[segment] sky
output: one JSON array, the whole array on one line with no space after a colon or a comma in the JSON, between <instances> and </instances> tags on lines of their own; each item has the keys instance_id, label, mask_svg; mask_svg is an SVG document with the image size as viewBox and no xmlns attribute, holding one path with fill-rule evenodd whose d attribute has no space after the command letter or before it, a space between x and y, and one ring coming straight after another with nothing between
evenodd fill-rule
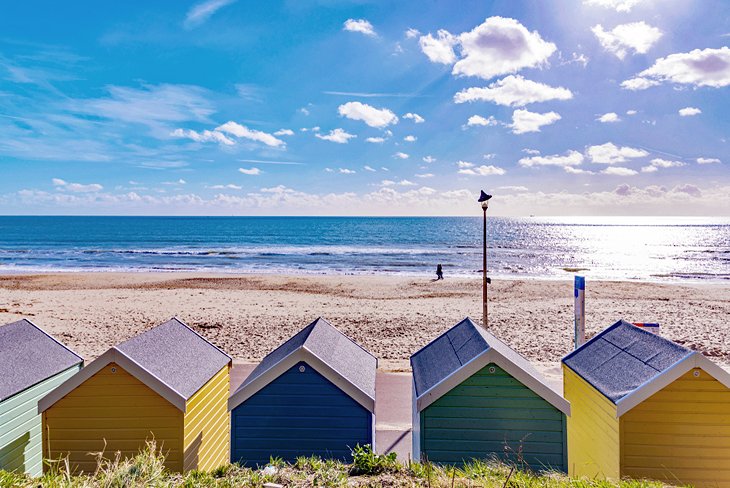
<instances>
[{"instance_id":1,"label":"sky","mask_svg":"<svg viewBox=\"0 0 730 488\"><path fill-rule=\"evenodd\" d=\"M488 212L495 215L658 215L730 216L730 2L719 0L393 1L296 0L258 2L239 0L120 2L41 2L31 0L6 4L0 17L0 214L136 215L480 215L476 199L481 188L494 195Z\"/></svg>"}]
</instances>

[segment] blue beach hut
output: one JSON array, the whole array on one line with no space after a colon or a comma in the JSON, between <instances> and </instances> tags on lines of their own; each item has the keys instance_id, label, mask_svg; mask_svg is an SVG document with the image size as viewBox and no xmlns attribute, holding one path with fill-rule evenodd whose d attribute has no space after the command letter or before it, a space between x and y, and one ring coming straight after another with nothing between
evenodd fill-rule
<instances>
[{"instance_id":1,"label":"blue beach hut","mask_svg":"<svg viewBox=\"0 0 730 488\"><path fill-rule=\"evenodd\" d=\"M32 476L42 476L42 420L38 410L38 401L59 385L79 371L83 362L82 358L31 322L26 319L0 326L0 469L8 471L24 472Z\"/></svg>"},{"instance_id":2,"label":"blue beach hut","mask_svg":"<svg viewBox=\"0 0 730 488\"><path fill-rule=\"evenodd\" d=\"M228 401L231 414L231 460L248 466L265 465L275 456L291 462L299 456L317 455L323 458L351 460L350 448L368 443L374 447L375 401L375 383L377 359L320 317L265 357Z\"/></svg>"},{"instance_id":3,"label":"blue beach hut","mask_svg":"<svg viewBox=\"0 0 730 488\"><path fill-rule=\"evenodd\" d=\"M472 459L498 458L507 461L523 463L534 469L552 469L566 471L567 465L566 417L570 414L570 404L548 384L539 372L522 356L494 336L466 318L410 357L413 375L413 457L443 464L459 464Z\"/></svg>"}]
</instances>

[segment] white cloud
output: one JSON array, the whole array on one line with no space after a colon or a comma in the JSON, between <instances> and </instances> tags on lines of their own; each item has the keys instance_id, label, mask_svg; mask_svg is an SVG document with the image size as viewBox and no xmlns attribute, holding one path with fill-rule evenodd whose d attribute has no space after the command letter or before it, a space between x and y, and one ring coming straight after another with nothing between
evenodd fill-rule
<instances>
[{"instance_id":1,"label":"white cloud","mask_svg":"<svg viewBox=\"0 0 730 488\"><path fill-rule=\"evenodd\" d=\"M268 146L275 147L285 146L285 142L270 134L261 131L250 129L245 126L232 121L230 121L214 129L217 131L229 134L239 138L243 138L263 143Z\"/></svg>"},{"instance_id":2,"label":"white cloud","mask_svg":"<svg viewBox=\"0 0 730 488\"><path fill-rule=\"evenodd\" d=\"M610 166L602 171L603 174L614 176L633 176L638 174L638 172L632 169L623 167L614 166Z\"/></svg>"},{"instance_id":3,"label":"white cloud","mask_svg":"<svg viewBox=\"0 0 730 488\"><path fill-rule=\"evenodd\" d=\"M396 152L394 155L394 157L401 159L408 159L410 156L407 154L403 152Z\"/></svg>"},{"instance_id":4,"label":"white cloud","mask_svg":"<svg viewBox=\"0 0 730 488\"><path fill-rule=\"evenodd\" d=\"M239 168L238 171L243 174L248 175L254 176L262 174L260 169L256 167L251 167L253 168Z\"/></svg>"},{"instance_id":5,"label":"white cloud","mask_svg":"<svg viewBox=\"0 0 730 488\"><path fill-rule=\"evenodd\" d=\"M633 7L640 4L643 0L584 0L583 3L587 5L596 5L616 10L618 12L630 12Z\"/></svg>"},{"instance_id":6,"label":"white cloud","mask_svg":"<svg viewBox=\"0 0 730 488\"><path fill-rule=\"evenodd\" d=\"M213 131L207 130L200 132L178 128L171 132L170 136L178 138L186 138L198 142L215 142L226 145L234 145L235 142L217 130Z\"/></svg>"},{"instance_id":7,"label":"white cloud","mask_svg":"<svg viewBox=\"0 0 730 488\"><path fill-rule=\"evenodd\" d=\"M416 174L415 176L419 178L430 178L434 177L434 174L430 173L424 173L420 174Z\"/></svg>"},{"instance_id":8,"label":"white cloud","mask_svg":"<svg viewBox=\"0 0 730 488\"><path fill-rule=\"evenodd\" d=\"M357 136L346 132L346 131L341 128L336 128L325 135L318 133L315 134L315 137L324 140L341 144L345 144L349 142L350 139L357 137Z\"/></svg>"},{"instance_id":9,"label":"white cloud","mask_svg":"<svg viewBox=\"0 0 730 488\"><path fill-rule=\"evenodd\" d=\"M611 123L618 122L621 120L616 113L612 112L610 112L602 115L595 120L597 120L603 123Z\"/></svg>"},{"instance_id":10,"label":"white cloud","mask_svg":"<svg viewBox=\"0 0 730 488\"><path fill-rule=\"evenodd\" d=\"M370 166L366 165L365 165L363 168L367 171L371 172L375 172L378 171Z\"/></svg>"},{"instance_id":11,"label":"white cloud","mask_svg":"<svg viewBox=\"0 0 730 488\"><path fill-rule=\"evenodd\" d=\"M591 175L595 174L594 172L587 170L570 166L564 166L563 168L566 173L572 174Z\"/></svg>"},{"instance_id":12,"label":"white cloud","mask_svg":"<svg viewBox=\"0 0 730 488\"><path fill-rule=\"evenodd\" d=\"M188 12L185 19L184 26L189 29L198 26L206 21L220 9L235 2L235 0L208 0L203 2L195 4Z\"/></svg>"},{"instance_id":13,"label":"white cloud","mask_svg":"<svg viewBox=\"0 0 730 488\"><path fill-rule=\"evenodd\" d=\"M494 159L496 156L496 154L494 153L487 153L483 155L483 159L488 160Z\"/></svg>"},{"instance_id":14,"label":"white cloud","mask_svg":"<svg viewBox=\"0 0 730 488\"><path fill-rule=\"evenodd\" d=\"M653 66L639 73L637 77L622 83L622 87L629 89L644 89L665 82L680 84L688 84L696 87L705 86L718 88L730 85L730 48L726 46L719 48L696 49L687 53L676 53L656 60Z\"/></svg>"},{"instance_id":15,"label":"white cloud","mask_svg":"<svg viewBox=\"0 0 730 488\"><path fill-rule=\"evenodd\" d=\"M407 142L415 142L417 139L417 137L413 135L406 135L403 140Z\"/></svg>"},{"instance_id":16,"label":"white cloud","mask_svg":"<svg viewBox=\"0 0 730 488\"><path fill-rule=\"evenodd\" d=\"M460 174L480 176L494 176L503 175L507 172L503 168L492 165L483 165L476 167L459 169L458 172Z\"/></svg>"},{"instance_id":17,"label":"white cloud","mask_svg":"<svg viewBox=\"0 0 730 488\"><path fill-rule=\"evenodd\" d=\"M687 164L679 161L660 159L662 158L656 158L651 160L651 165L660 168L670 168L686 166Z\"/></svg>"},{"instance_id":18,"label":"white cloud","mask_svg":"<svg viewBox=\"0 0 730 488\"><path fill-rule=\"evenodd\" d=\"M456 55L454 51L454 46L458 43L458 39L447 31L442 29L437 32L437 37L433 37L430 33L424 36L420 37L419 42L422 51L432 62L444 64L453 64L456 60Z\"/></svg>"},{"instance_id":19,"label":"white cloud","mask_svg":"<svg viewBox=\"0 0 730 488\"><path fill-rule=\"evenodd\" d=\"M577 166L581 165L584 160L583 154L574 150L570 150L564 155L548 155L544 156L538 155L522 158L518 162L519 165L524 167L545 166L558 166L562 167Z\"/></svg>"},{"instance_id":20,"label":"white cloud","mask_svg":"<svg viewBox=\"0 0 730 488\"><path fill-rule=\"evenodd\" d=\"M522 109L518 109L513 112L512 120L514 121L509 126L514 134L521 134L531 132L540 132L540 128L543 126L552 124L561 119L561 117L557 112L537 113Z\"/></svg>"},{"instance_id":21,"label":"white cloud","mask_svg":"<svg viewBox=\"0 0 730 488\"><path fill-rule=\"evenodd\" d=\"M381 137L368 137L367 139L366 137L366 142L373 143L383 143L385 140L385 138Z\"/></svg>"},{"instance_id":22,"label":"white cloud","mask_svg":"<svg viewBox=\"0 0 730 488\"><path fill-rule=\"evenodd\" d=\"M491 115L487 118L478 115L474 115L469 118L467 122L467 126L495 126L500 123Z\"/></svg>"},{"instance_id":23,"label":"white cloud","mask_svg":"<svg viewBox=\"0 0 730 488\"><path fill-rule=\"evenodd\" d=\"M658 167L653 165L649 165L641 168L641 172L644 173L651 173L656 172L658 171Z\"/></svg>"},{"instance_id":24,"label":"white cloud","mask_svg":"<svg viewBox=\"0 0 730 488\"><path fill-rule=\"evenodd\" d=\"M510 75L483 88L473 87L458 92L454 97L455 103L460 103L478 101L488 101L507 106L524 106L531 103L542 102L552 100L567 100L572 98L573 94L569 89L562 87L554 87L523 78L521 75Z\"/></svg>"},{"instance_id":25,"label":"white cloud","mask_svg":"<svg viewBox=\"0 0 730 488\"><path fill-rule=\"evenodd\" d=\"M76 193L99 192L103 190L103 186L97 183L85 184L75 183L71 183L59 178L53 178L52 183L56 188L61 190L65 190Z\"/></svg>"},{"instance_id":26,"label":"white cloud","mask_svg":"<svg viewBox=\"0 0 730 488\"><path fill-rule=\"evenodd\" d=\"M526 192L530 190L527 187L523 186L500 186L502 187L497 187L497 190L509 191L518 192Z\"/></svg>"},{"instance_id":27,"label":"white cloud","mask_svg":"<svg viewBox=\"0 0 730 488\"><path fill-rule=\"evenodd\" d=\"M381 181L380 185L385 187L394 186L416 186L416 183L410 181L405 179L399 180L401 181L387 180L387 179Z\"/></svg>"},{"instance_id":28,"label":"white cloud","mask_svg":"<svg viewBox=\"0 0 730 488\"><path fill-rule=\"evenodd\" d=\"M210 189L220 189L218 190L227 189L236 190L240 190L244 187L238 185L232 184L228 184L222 185L224 184L217 184L219 185L214 185L207 187Z\"/></svg>"},{"instance_id":29,"label":"white cloud","mask_svg":"<svg viewBox=\"0 0 730 488\"><path fill-rule=\"evenodd\" d=\"M638 54L645 54L663 35L660 29L649 25L642 21L618 25L613 29L606 32L600 24L593 27L592 31L597 38L604 49L622 59L627 55L630 50Z\"/></svg>"},{"instance_id":30,"label":"white cloud","mask_svg":"<svg viewBox=\"0 0 730 488\"><path fill-rule=\"evenodd\" d=\"M529 148L525 148L521 151L529 155L539 155L541 152L538 150Z\"/></svg>"},{"instance_id":31,"label":"white cloud","mask_svg":"<svg viewBox=\"0 0 730 488\"><path fill-rule=\"evenodd\" d=\"M281 129L273 133L276 136L290 136L294 135L294 132L290 129Z\"/></svg>"},{"instance_id":32,"label":"white cloud","mask_svg":"<svg viewBox=\"0 0 730 488\"><path fill-rule=\"evenodd\" d=\"M474 167L474 164L470 162L464 161L458 161L457 164L458 168L470 168Z\"/></svg>"},{"instance_id":33,"label":"white cloud","mask_svg":"<svg viewBox=\"0 0 730 488\"><path fill-rule=\"evenodd\" d=\"M364 19L349 19L344 22L343 26L343 30L352 32L356 32L364 34L368 36L376 37L376 34L372 25L370 22Z\"/></svg>"},{"instance_id":34,"label":"white cloud","mask_svg":"<svg viewBox=\"0 0 730 488\"><path fill-rule=\"evenodd\" d=\"M381 109L359 102L348 102L338 107L338 111L340 115L353 120L363 121L369 126L377 128L382 128L398 122L397 116L391 111L385 108Z\"/></svg>"},{"instance_id":35,"label":"white cloud","mask_svg":"<svg viewBox=\"0 0 730 488\"><path fill-rule=\"evenodd\" d=\"M412 113L410 112L403 115L404 120L405 119L409 119L413 120L414 123L421 123L425 122L425 119L417 113Z\"/></svg>"},{"instance_id":36,"label":"white cloud","mask_svg":"<svg viewBox=\"0 0 730 488\"><path fill-rule=\"evenodd\" d=\"M694 107L686 107L684 108L683 108L678 111L679 115L684 117L697 115L702 113L701 109Z\"/></svg>"},{"instance_id":37,"label":"white cloud","mask_svg":"<svg viewBox=\"0 0 730 488\"><path fill-rule=\"evenodd\" d=\"M649 153L644 150L624 146L620 147L610 142L600 145L596 145L588 147L586 153L593 163L609 164L613 164L625 162L631 158L639 158L647 156Z\"/></svg>"},{"instance_id":38,"label":"white cloud","mask_svg":"<svg viewBox=\"0 0 730 488\"><path fill-rule=\"evenodd\" d=\"M637 114L638 113L637 110L636 110L631 109L626 111L626 115L632 116Z\"/></svg>"},{"instance_id":39,"label":"white cloud","mask_svg":"<svg viewBox=\"0 0 730 488\"><path fill-rule=\"evenodd\" d=\"M701 157L696 159L697 163L700 164L710 164L721 163L721 160L717 158L707 158Z\"/></svg>"},{"instance_id":40,"label":"white cloud","mask_svg":"<svg viewBox=\"0 0 730 488\"><path fill-rule=\"evenodd\" d=\"M429 155L422 157L422 160L427 163L432 163L436 161L436 158L433 157Z\"/></svg>"},{"instance_id":41,"label":"white cloud","mask_svg":"<svg viewBox=\"0 0 730 488\"><path fill-rule=\"evenodd\" d=\"M412 39L417 37L421 35L420 31L414 28L408 28L405 32L405 37L409 39Z\"/></svg>"},{"instance_id":42,"label":"white cloud","mask_svg":"<svg viewBox=\"0 0 730 488\"><path fill-rule=\"evenodd\" d=\"M298 109L299 112L306 116L310 115L310 111L305 107L302 107Z\"/></svg>"},{"instance_id":43,"label":"white cloud","mask_svg":"<svg viewBox=\"0 0 730 488\"><path fill-rule=\"evenodd\" d=\"M341 174L355 174L356 172L357 171L345 168L339 168L338 171Z\"/></svg>"}]
</instances>

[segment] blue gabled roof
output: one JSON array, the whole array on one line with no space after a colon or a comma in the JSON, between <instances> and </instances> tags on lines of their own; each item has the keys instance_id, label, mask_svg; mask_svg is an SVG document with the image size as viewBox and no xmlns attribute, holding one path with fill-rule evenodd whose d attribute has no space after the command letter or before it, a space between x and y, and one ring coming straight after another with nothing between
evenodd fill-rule
<instances>
[{"instance_id":1,"label":"blue gabled roof","mask_svg":"<svg viewBox=\"0 0 730 488\"><path fill-rule=\"evenodd\" d=\"M693 354L692 351L669 340L622 320L603 331L582 346L565 357L562 362L614 403L632 392L645 383L657 377L678 362Z\"/></svg>"}]
</instances>

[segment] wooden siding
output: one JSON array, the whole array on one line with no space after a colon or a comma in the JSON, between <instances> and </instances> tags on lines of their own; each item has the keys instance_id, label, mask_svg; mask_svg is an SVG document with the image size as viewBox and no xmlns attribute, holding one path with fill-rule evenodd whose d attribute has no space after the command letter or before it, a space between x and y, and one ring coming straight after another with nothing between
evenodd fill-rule
<instances>
[{"instance_id":1,"label":"wooden siding","mask_svg":"<svg viewBox=\"0 0 730 488\"><path fill-rule=\"evenodd\" d=\"M43 417L43 430L44 452L47 458L54 459L68 455L72 469L91 473L96 467L96 457L90 453L104 451L106 457L113 457L118 450L125 457L133 457L144 445L146 440L155 440L159 449L167 455L165 466L174 471L182 471L183 413L115 363L110 363L44 412Z\"/></svg>"},{"instance_id":2,"label":"wooden siding","mask_svg":"<svg viewBox=\"0 0 730 488\"><path fill-rule=\"evenodd\" d=\"M567 367L563 365L564 396L571 404L571 415L567 420L567 426L569 474L578 477L620 479L619 421L616 415L616 406L588 383Z\"/></svg>"},{"instance_id":3,"label":"wooden siding","mask_svg":"<svg viewBox=\"0 0 730 488\"><path fill-rule=\"evenodd\" d=\"M634 408L621 417L621 475L626 476L657 479L675 484L689 484L699 487L730 487L730 390L701 369L696 369L687 373ZM696 371L700 376L694 377Z\"/></svg>"},{"instance_id":4,"label":"wooden siding","mask_svg":"<svg viewBox=\"0 0 730 488\"><path fill-rule=\"evenodd\" d=\"M294 461L297 456L317 455L326 458L351 460L350 449L356 445L373 444L372 414L306 363L300 362L231 411L232 433L231 460L250 466L267 464L272 456ZM304 372L300 372L300 367L304 367Z\"/></svg>"},{"instance_id":5,"label":"wooden siding","mask_svg":"<svg viewBox=\"0 0 730 488\"><path fill-rule=\"evenodd\" d=\"M207 383L187 401L184 425L184 471L195 469L204 470L211 470L229 462L230 424L227 403L229 395L229 376L230 368L228 365L223 368Z\"/></svg>"},{"instance_id":6,"label":"wooden siding","mask_svg":"<svg viewBox=\"0 0 730 488\"><path fill-rule=\"evenodd\" d=\"M37 405L39 400L80 369L79 364L53 376L7 399L0 404L0 469L8 471L24 472L32 476L42 476L43 465L42 460L42 422Z\"/></svg>"},{"instance_id":7,"label":"wooden siding","mask_svg":"<svg viewBox=\"0 0 730 488\"><path fill-rule=\"evenodd\" d=\"M430 461L438 463L459 464L466 460L495 457L512 462L522 461L534 469L547 469L566 470L565 418L564 414L495 364L489 364L423 410L420 417L422 455Z\"/></svg>"}]
</instances>

